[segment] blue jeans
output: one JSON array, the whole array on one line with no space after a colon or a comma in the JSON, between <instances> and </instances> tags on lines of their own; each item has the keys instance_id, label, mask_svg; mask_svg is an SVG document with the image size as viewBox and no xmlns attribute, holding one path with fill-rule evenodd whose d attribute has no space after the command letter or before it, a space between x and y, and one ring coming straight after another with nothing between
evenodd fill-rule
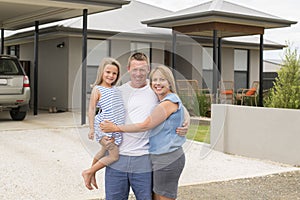
<instances>
[{"instance_id":1,"label":"blue jeans","mask_svg":"<svg viewBox=\"0 0 300 200\"><path fill-rule=\"evenodd\" d=\"M151 161L149 155L139 156L126 156L120 155L119 160L109 166L106 167L105 176L105 186L106 200L127 200L131 186L137 200L152 200L152 172Z\"/></svg>"}]
</instances>

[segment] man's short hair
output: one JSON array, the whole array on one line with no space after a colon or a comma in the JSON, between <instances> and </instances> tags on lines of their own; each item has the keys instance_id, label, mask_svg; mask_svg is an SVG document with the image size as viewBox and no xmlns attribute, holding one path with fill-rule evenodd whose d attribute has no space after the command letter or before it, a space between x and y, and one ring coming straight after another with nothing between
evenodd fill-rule
<instances>
[{"instance_id":1,"label":"man's short hair","mask_svg":"<svg viewBox=\"0 0 300 200\"><path fill-rule=\"evenodd\" d=\"M129 58L128 62L128 66L130 66L130 63L132 60L145 61L149 64L149 61L147 55L141 52L135 52L137 53L133 53Z\"/></svg>"}]
</instances>

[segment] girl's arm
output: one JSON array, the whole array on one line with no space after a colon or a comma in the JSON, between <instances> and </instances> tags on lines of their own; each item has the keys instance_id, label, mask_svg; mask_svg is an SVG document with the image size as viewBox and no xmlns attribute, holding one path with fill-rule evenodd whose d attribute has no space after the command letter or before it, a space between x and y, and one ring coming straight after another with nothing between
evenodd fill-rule
<instances>
[{"instance_id":1,"label":"girl's arm","mask_svg":"<svg viewBox=\"0 0 300 200\"><path fill-rule=\"evenodd\" d=\"M105 121L106 122L100 124L102 131L107 132L140 132L149 130L157 126L163 122L173 113L178 109L178 104L167 100L162 102L158 105L155 107L150 116L147 117L143 122L134 124L122 125L118 125L118 126L111 122Z\"/></svg>"},{"instance_id":2,"label":"girl's arm","mask_svg":"<svg viewBox=\"0 0 300 200\"><path fill-rule=\"evenodd\" d=\"M96 89L96 87L95 86L92 90L90 98L89 109L88 115L89 123L89 129L90 127L89 136L88 134L89 139L94 139L94 119L96 112L96 107L97 103L101 97L100 91Z\"/></svg>"}]
</instances>

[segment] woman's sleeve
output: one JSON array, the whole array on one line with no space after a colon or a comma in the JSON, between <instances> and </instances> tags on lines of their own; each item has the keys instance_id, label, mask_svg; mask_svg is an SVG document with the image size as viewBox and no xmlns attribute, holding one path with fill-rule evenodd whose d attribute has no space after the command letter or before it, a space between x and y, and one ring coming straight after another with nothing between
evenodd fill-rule
<instances>
[{"instance_id":1,"label":"woman's sleeve","mask_svg":"<svg viewBox=\"0 0 300 200\"><path fill-rule=\"evenodd\" d=\"M174 103L168 100L166 100L157 105L152 112L151 115L146 118L143 122L134 124L122 125L117 126L121 132L140 132L149 130L157 126L163 122L173 113L177 111L178 107L178 103Z\"/></svg>"}]
</instances>

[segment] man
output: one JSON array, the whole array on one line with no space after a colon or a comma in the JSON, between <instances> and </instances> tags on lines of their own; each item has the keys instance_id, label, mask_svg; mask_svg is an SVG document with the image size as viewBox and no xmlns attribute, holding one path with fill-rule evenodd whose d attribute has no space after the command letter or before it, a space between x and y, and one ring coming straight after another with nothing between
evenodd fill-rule
<instances>
[{"instance_id":1,"label":"man","mask_svg":"<svg viewBox=\"0 0 300 200\"><path fill-rule=\"evenodd\" d=\"M123 141L119 148L120 154L119 160L109 166L106 167L105 177L106 199L109 200L124 200L128 199L129 191L131 186L137 200L152 200L152 166L148 150L149 148L149 135L147 130L146 132L132 133L123 133ZM135 53L128 58L128 71L130 75L130 81L119 87L124 102L126 113L126 120L125 124L130 124L144 121L150 114L153 109L157 104L158 100L148 83L147 77L150 71L150 67L148 59L146 55L142 53ZM107 147L108 149L111 142L109 138L105 137L101 140L101 144ZM186 135L187 127L180 127L178 131Z\"/></svg>"}]
</instances>

